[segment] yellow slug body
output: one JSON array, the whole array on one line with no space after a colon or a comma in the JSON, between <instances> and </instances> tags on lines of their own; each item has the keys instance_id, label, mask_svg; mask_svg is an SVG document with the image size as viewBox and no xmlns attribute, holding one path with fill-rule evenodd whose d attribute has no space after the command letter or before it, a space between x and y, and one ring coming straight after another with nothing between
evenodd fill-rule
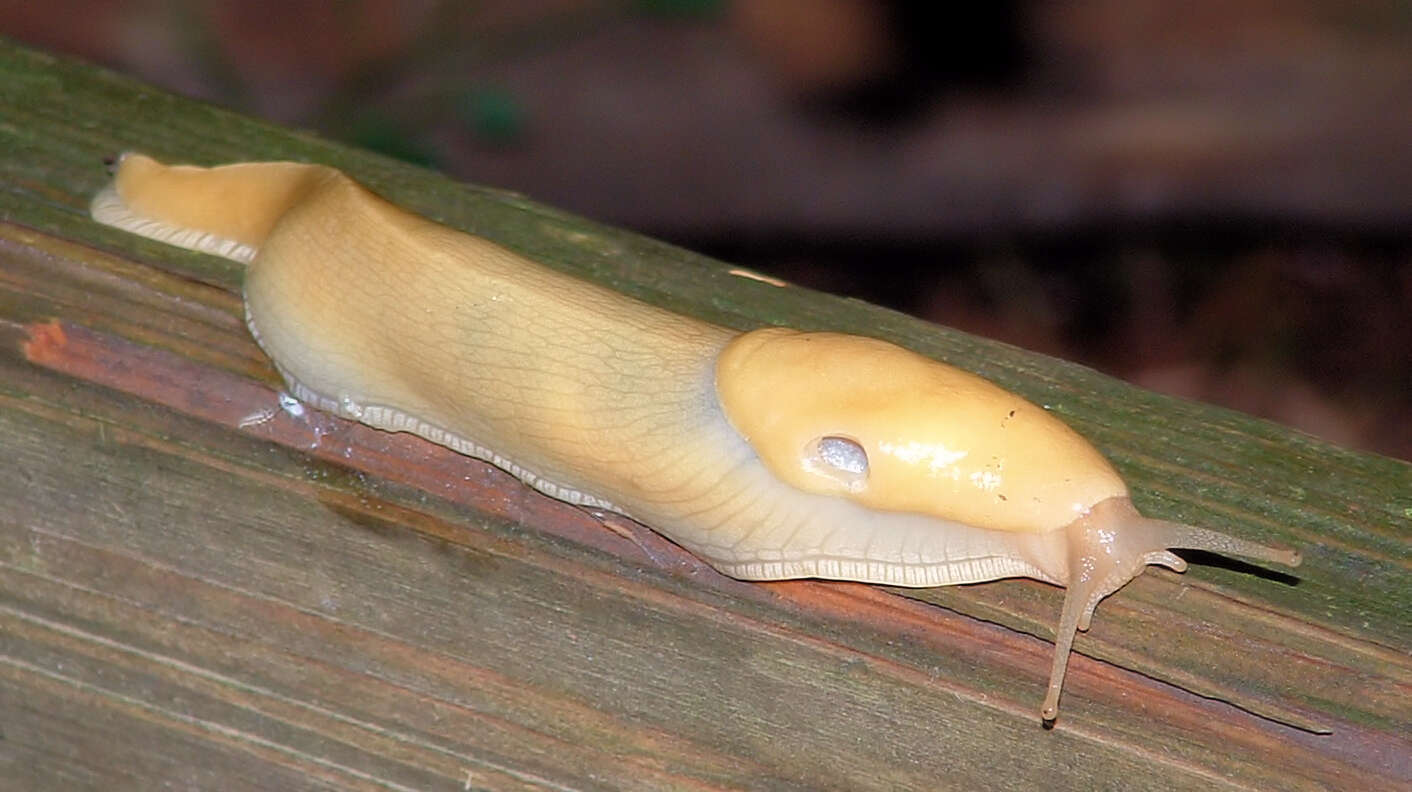
<instances>
[{"instance_id":1,"label":"yellow slug body","mask_svg":"<svg viewBox=\"0 0 1412 792\"><path fill-rule=\"evenodd\" d=\"M947 520L1004 531L1046 533L1062 529L1104 499L1127 496L1126 486L1106 460L1074 431L1033 404L977 376L879 340L835 333L807 333L781 328L768 328L741 335L724 350L717 365L718 390L727 416L777 476L801 490L848 497L870 508L921 513ZM867 479L837 476L828 464L811 464L812 440L835 436L860 444L870 465Z\"/></svg>"},{"instance_id":2,"label":"yellow slug body","mask_svg":"<svg viewBox=\"0 0 1412 792\"><path fill-rule=\"evenodd\" d=\"M163 165L143 155L125 155L112 184L95 197L91 213L100 223L249 264L245 285L247 324L299 400L388 431L407 431L500 466L549 495L640 519L731 576L753 580L818 577L909 586L949 585L1024 575L1068 587L1044 717L1053 719L1073 631L1085 628L1096 603L1153 563L1184 566L1166 547L1197 547L1293 564L1298 557L1200 529L1141 518L1119 476L1092 446L1042 409L986 381L885 342L853 336L769 328L742 334L660 309L539 265L484 239L458 232L399 209L329 167L291 163L249 163L210 168Z\"/></svg>"}]
</instances>

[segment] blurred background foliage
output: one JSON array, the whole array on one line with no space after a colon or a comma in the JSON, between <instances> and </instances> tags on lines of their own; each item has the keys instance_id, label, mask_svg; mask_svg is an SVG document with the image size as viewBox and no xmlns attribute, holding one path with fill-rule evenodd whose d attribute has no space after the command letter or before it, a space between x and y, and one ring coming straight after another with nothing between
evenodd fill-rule
<instances>
[{"instance_id":1,"label":"blurred background foliage","mask_svg":"<svg viewBox=\"0 0 1412 792\"><path fill-rule=\"evenodd\" d=\"M1412 460L1412 7L1406 0L1242 0L935 3L903 0L0 0L0 35L101 63L171 89L531 197L807 285L896 307L937 322L1078 361L1150 388L1221 404L1293 425L1336 442Z\"/></svg>"}]
</instances>

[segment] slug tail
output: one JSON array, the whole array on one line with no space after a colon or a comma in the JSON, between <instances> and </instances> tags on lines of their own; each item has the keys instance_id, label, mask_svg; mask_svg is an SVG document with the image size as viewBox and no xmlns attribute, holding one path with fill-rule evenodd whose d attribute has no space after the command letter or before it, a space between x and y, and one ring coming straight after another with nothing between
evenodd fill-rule
<instances>
[{"instance_id":1,"label":"slug tail","mask_svg":"<svg viewBox=\"0 0 1412 792\"><path fill-rule=\"evenodd\" d=\"M340 175L326 167L287 162L247 163L210 168L187 166L168 166L142 154L126 153L119 158L113 181L96 195L90 206L90 215L99 223L176 246L248 263L282 215L317 187Z\"/></svg>"}]
</instances>

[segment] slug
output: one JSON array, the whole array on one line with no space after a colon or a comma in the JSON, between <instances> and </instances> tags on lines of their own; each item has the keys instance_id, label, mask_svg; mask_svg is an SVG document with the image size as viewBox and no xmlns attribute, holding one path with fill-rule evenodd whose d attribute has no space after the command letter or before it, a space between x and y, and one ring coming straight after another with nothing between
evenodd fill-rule
<instances>
[{"instance_id":1,"label":"slug","mask_svg":"<svg viewBox=\"0 0 1412 792\"><path fill-rule=\"evenodd\" d=\"M1119 474L1092 445L1043 409L975 375L877 339L770 327L742 333L673 313L537 264L482 238L462 233L395 207L333 168L288 162L244 163L212 168L169 166L129 153L90 207L97 223L248 264L244 288L247 327L300 401L383 430L408 432L497 465L553 498L628 515L652 527L729 576L753 581L814 577L913 587L942 586L1024 576L1067 587L1042 718L1053 722L1075 631L1087 629L1096 604L1154 563L1182 572L1187 565L1168 548L1194 548L1294 566L1298 553L1139 515Z\"/></svg>"}]
</instances>

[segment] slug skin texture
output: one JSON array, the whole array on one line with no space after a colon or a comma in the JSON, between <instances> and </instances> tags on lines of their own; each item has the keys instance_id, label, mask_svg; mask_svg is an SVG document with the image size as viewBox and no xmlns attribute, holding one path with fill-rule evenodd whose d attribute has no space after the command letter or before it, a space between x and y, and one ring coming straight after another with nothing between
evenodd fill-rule
<instances>
[{"instance_id":1,"label":"slug skin texture","mask_svg":"<svg viewBox=\"0 0 1412 792\"><path fill-rule=\"evenodd\" d=\"M1092 445L1044 410L978 377L877 339L767 327L744 334L670 312L548 268L486 240L448 228L391 205L331 167L286 162L245 163L212 168L163 165L144 155L128 154L90 208L96 222L248 264L244 290L248 327L300 401L387 431L407 431L499 466L553 498L630 515L680 544L728 575L753 580L817 577L906 586L937 586L1025 576L1068 587L1043 718L1053 720L1074 630L1086 628L1096 603L1153 563L1184 569L1167 547L1199 548L1292 565L1299 556L1198 528L1142 518L1117 473Z\"/></svg>"}]
</instances>

